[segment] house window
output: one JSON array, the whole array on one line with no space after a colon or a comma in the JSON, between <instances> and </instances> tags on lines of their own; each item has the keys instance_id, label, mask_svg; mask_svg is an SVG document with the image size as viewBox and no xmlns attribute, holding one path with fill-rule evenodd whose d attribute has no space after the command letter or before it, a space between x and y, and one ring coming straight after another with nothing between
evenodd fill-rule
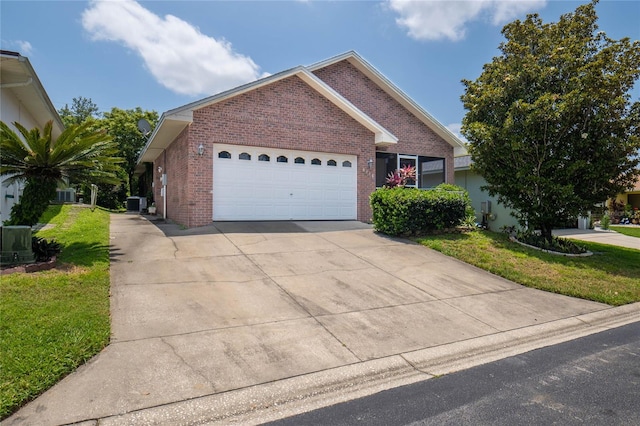
<instances>
[{"instance_id":1,"label":"house window","mask_svg":"<svg viewBox=\"0 0 640 426\"><path fill-rule=\"evenodd\" d=\"M314 165L321 165L321 160L320 160L316 158L315 158L311 160L311 164Z\"/></svg>"},{"instance_id":2,"label":"house window","mask_svg":"<svg viewBox=\"0 0 640 426\"><path fill-rule=\"evenodd\" d=\"M244 152L240 154L239 157L240 160L251 160L251 155L245 152Z\"/></svg>"},{"instance_id":3,"label":"house window","mask_svg":"<svg viewBox=\"0 0 640 426\"><path fill-rule=\"evenodd\" d=\"M294 161L295 164L305 164L305 159L301 157L296 157Z\"/></svg>"},{"instance_id":4,"label":"house window","mask_svg":"<svg viewBox=\"0 0 640 426\"><path fill-rule=\"evenodd\" d=\"M408 182L408 185L420 188L432 188L444 182L445 182L445 159L440 157L435 157L410 155L382 152L376 152L376 186L381 187L385 185L387 177L397 169L407 165L416 167L416 181Z\"/></svg>"},{"instance_id":5,"label":"house window","mask_svg":"<svg viewBox=\"0 0 640 426\"><path fill-rule=\"evenodd\" d=\"M258 161L264 161L268 162L270 161L270 157L269 156L265 154L262 154L258 156Z\"/></svg>"},{"instance_id":6,"label":"house window","mask_svg":"<svg viewBox=\"0 0 640 426\"><path fill-rule=\"evenodd\" d=\"M282 163L286 163L288 162L288 158L285 156L278 156L277 158L277 162Z\"/></svg>"},{"instance_id":7,"label":"house window","mask_svg":"<svg viewBox=\"0 0 640 426\"><path fill-rule=\"evenodd\" d=\"M418 175L418 156L414 155L399 155L398 158L399 159L398 163L398 169L409 167L413 167L415 171L416 177L417 179ZM415 188L419 187L418 182L414 179L407 179L405 186L410 187L415 187Z\"/></svg>"},{"instance_id":8,"label":"house window","mask_svg":"<svg viewBox=\"0 0 640 426\"><path fill-rule=\"evenodd\" d=\"M231 154L227 151L220 151L218 154L218 158L229 159L231 158Z\"/></svg>"},{"instance_id":9,"label":"house window","mask_svg":"<svg viewBox=\"0 0 640 426\"><path fill-rule=\"evenodd\" d=\"M419 178L419 188L431 188L445 182L445 163L444 158L424 157L419 157L420 167L418 176Z\"/></svg>"},{"instance_id":10,"label":"house window","mask_svg":"<svg viewBox=\"0 0 640 426\"><path fill-rule=\"evenodd\" d=\"M331 159L327 161L327 165L330 166L337 166L337 162L335 160Z\"/></svg>"},{"instance_id":11,"label":"house window","mask_svg":"<svg viewBox=\"0 0 640 426\"><path fill-rule=\"evenodd\" d=\"M352 163L349 161L343 161L342 163L342 167L350 167L348 168L352 167Z\"/></svg>"}]
</instances>

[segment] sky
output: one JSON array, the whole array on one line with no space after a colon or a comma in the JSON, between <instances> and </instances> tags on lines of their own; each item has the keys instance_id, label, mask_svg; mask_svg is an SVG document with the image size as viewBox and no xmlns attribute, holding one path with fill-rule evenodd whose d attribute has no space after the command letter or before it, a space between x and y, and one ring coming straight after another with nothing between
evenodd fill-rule
<instances>
[{"instance_id":1,"label":"sky","mask_svg":"<svg viewBox=\"0 0 640 426\"><path fill-rule=\"evenodd\" d=\"M114 107L125 109L138 107L163 112L257 79L300 65L308 65L354 50L439 121L456 133L465 114L460 98L464 91L461 79L474 80L481 74L483 65L499 54L498 47L504 39L500 30L509 22L537 12L544 22L554 22L587 1L553 0L476 0L458 1L436 0L328 1L116 1L21 1L1 0L0 5L0 37L2 50L16 51L29 58L55 107L60 109L77 97L91 98L103 113ZM640 40L640 0L601 0L596 7L600 29L612 38ZM632 100L640 100L640 83L632 91Z\"/></svg>"}]
</instances>

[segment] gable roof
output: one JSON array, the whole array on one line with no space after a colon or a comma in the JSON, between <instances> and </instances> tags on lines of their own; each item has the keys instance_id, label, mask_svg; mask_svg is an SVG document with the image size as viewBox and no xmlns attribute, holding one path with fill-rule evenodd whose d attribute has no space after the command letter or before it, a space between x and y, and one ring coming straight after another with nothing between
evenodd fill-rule
<instances>
[{"instance_id":1,"label":"gable roof","mask_svg":"<svg viewBox=\"0 0 640 426\"><path fill-rule=\"evenodd\" d=\"M345 60L347 61L385 91L390 96L435 132L439 136L455 148L464 148L464 144L460 139L402 91L387 78L357 53L353 50L331 58L330 58L307 67L312 72Z\"/></svg>"},{"instance_id":2,"label":"gable roof","mask_svg":"<svg viewBox=\"0 0 640 426\"><path fill-rule=\"evenodd\" d=\"M222 101L296 75L307 84L365 127L375 133L375 145L388 145L397 143L398 138L358 108L315 75L313 71L343 60L348 60L377 84L386 92L431 128L437 134L454 147L458 148L463 146L462 142L452 133L420 107L363 59L356 53L351 51L308 67L300 66L275 74L165 112L161 116L158 124L149 138L138 159L138 163L151 162L157 158L171 143L193 120L193 111Z\"/></svg>"},{"instance_id":3,"label":"gable roof","mask_svg":"<svg viewBox=\"0 0 640 426\"><path fill-rule=\"evenodd\" d=\"M0 50L0 87L2 91L7 90L11 91L16 97L25 107L37 123L40 128L44 128L45 123L51 120L53 121L52 134L55 139L64 129L64 125L58 113L47 94L35 71L27 58L16 52Z\"/></svg>"}]
</instances>

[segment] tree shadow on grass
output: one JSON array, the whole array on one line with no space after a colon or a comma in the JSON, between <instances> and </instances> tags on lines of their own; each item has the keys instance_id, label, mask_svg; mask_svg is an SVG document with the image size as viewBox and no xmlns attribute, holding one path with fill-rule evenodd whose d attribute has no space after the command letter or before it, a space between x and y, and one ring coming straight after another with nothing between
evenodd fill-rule
<instances>
[{"instance_id":1,"label":"tree shadow on grass","mask_svg":"<svg viewBox=\"0 0 640 426\"><path fill-rule=\"evenodd\" d=\"M76 242L71 244L62 246L62 250L58 258L59 262L71 264L78 266L91 267L99 263L108 262L110 257L109 246L101 244L80 243Z\"/></svg>"}]
</instances>

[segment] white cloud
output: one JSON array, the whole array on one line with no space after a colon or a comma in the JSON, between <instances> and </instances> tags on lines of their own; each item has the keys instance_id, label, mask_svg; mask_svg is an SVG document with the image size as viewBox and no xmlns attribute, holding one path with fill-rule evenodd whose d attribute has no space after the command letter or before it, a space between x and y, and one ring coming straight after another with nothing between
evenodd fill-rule
<instances>
[{"instance_id":1,"label":"white cloud","mask_svg":"<svg viewBox=\"0 0 640 426\"><path fill-rule=\"evenodd\" d=\"M407 29L409 37L419 40L432 40L447 39L457 41L465 38L466 26L471 21L488 18L493 25L498 25L509 21L524 13L544 6L548 0L470 0L458 1L436 0L388 0L389 7L401 16L395 22L400 26Z\"/></svg>"},{"instance_id":2,"label":"white cloud","mask_svg":"<svg viewBox=\"0 0 640 426\"><path fill-rule=\"evenodd\" d=\"M20 49L20 53L24 56L28 56L32 54L33 52L33 48L30 42L21 40L18 40L14 42L18 47Z\"/></svg>"},{"instance_id":3,"label":"white cloud","mask_svg":"<svg viewBox=\"0 0 640 426\"><path fill-rule=\"evenodd\" d=\"M23 56L30 56L34 51L33 47L30 42L21 40L1 40L2 48L8 50L15 51L19 53Z\"/></svg>"},{"instance_id":4,"label":"white cloud","mask_svg":"<svg viewBox=\"0 0 640 426\"><path fill-rule=\"evenodd\" d=\"M177 93L189 95L211 95L257 79L262 76L258 67L251 58L234 52L230 43L224 40L218 40L201 33L198 28L179 18L172 15L161 17L144 8L134 0L112 1L95 0L91 2L89 7L82 13L82 25L94 40L114 41L122 44L140 55L148 69L160 84Z\"/></svg>"}]
</instances>

